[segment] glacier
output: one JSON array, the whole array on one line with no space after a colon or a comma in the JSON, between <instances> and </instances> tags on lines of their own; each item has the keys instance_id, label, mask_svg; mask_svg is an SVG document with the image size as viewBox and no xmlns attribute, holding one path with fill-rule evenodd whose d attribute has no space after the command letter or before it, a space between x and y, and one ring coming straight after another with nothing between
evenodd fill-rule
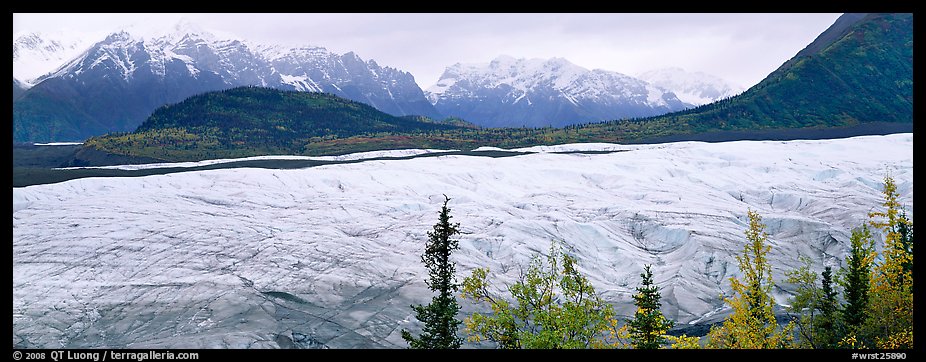
<instances>
[{"instance_id":1,"label":"glacier","mask_svg":"<svg viewBox=\"0 0 926 362\"><path fill-rule=\"evenodd\" d=\"M22 348L405 348L400 330L421 330L409 305L431 301L424 280L428 272L419 261L429 229L435 223L445 193L450 199L452 221L461 223L460 249L453 254L460 280L475 267L488 267L497 291L514 281L533 255L546 252L553 240L561 241L599 293L625 317L633 314L632 293L644 264L651 264L663 297L663 313L680 324L714 322L725 313L720 294L730 294L728 277L740 275L734 257L743 249L747 209L759 211L769 232L776 301L784 305L793 288L783 282L785 270L799 266L798 255L810 256L816 268L841 265L847 250L850 230L866 221L868 212L880 209L882 179L888 171L897 182L901 204L913 215L913 137L910 133L831 140L793 141L684 142L648 145L583 144L524 148L535 153L499 158L447 155L397 160L375 160L291 170L233 168L138 177L89 178L13 189L13 346ZM483 308L462 300L463 316ZM561 153L599 150L613 153Z\"/></svg>"}]
</instances>

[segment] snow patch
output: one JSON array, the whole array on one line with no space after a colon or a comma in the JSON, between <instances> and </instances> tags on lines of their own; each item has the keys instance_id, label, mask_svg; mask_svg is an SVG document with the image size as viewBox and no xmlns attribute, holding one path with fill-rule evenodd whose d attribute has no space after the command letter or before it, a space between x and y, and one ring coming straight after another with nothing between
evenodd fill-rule
<instances>
[{"instance_id":1,"label":"snow patch","mask_svg":"<svg viewBox=\"0 0 926 362\"><path fill-rule=\"evenodd\" d=\"M283 84L288 84L294 86L296 90L300 91L317 92L321 92L322 88L313 80L305 75L301 76L295 76L283 74L280 74L281 79Z\"/></svg>"}]
</instances>

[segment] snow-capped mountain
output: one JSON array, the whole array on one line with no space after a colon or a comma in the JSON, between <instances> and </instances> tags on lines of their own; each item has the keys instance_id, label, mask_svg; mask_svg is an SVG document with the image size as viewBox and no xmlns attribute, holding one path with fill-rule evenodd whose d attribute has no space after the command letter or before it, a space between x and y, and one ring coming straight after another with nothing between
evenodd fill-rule
<instances>
[{"instance_id":1,"label":"snow-capped mountain","mask_svg":"<svg viewBox=\"0 0 926 362\"><path fill-rule=\"evenodd\" d=\"M517 59L507 56L501 56L486 64L456 64L447 68L437 83L426 91L429 100L441 113L451 116L457 116L479 125L492 127L515 126L559 126L586 122L655 115L683 109L689 106L681 101L672 93L638 79L619 73L597 69L589 70L573 64L563 58L541 59Z\"/></svg>"},{"instance_id":2,"label":"snow-capped mountain","mask_svg":"<svg viewBox=\"0 0 926 362\"><path fill-rule=\"evenodd\" d=\"M420 115L439 117L438 113L427 100L411 74L362 59L354 53L338 55L319 47L290 47L254 44L233 37L219 36L182 21L170 31L159 34L139 34L128 31L119 31L111 34L53 72L37 79L37 84L14 103L14 139L20 141L59 141L82 140L88 137L114 131L132 131L157 107L182 100L198 93L247 85L264 86L292 90L326 92L371 105L384 112L395 115Z\"/></svg>"},{"instance_id":3,"label":"snow-capped mountain","mask_svg":"<svg viewBox=\"0 0 926 362\"><path fill-rule=\"evenodd\" d=\"M330 93L353 100L366 103L384 112L396 115L423 115L438 118L439 114L427 100L411 74L394 68L380 66L373 59L365 61L352 51L341 55L332 53L321 47L307 47L287 48L277 45L257 47L257 51L264 57L279 78L279 84L274 86L278 88L302 91L317 91Z\"/></svg>"},{"instance_id":4,"label":"snow-capped mountain","mask_svg":"<svg viewBox=\"0 0 926 362\"><path fill-rule=\"evenodd\" d=\"M26 88L30 87L35 84L35 79L55 70L69 60L77 56L86 49L94 42L100 40L87 36L74 37L63 34L46 34L33 32L14 35L13 42L13 78Z\"/></svg>"},{"instance_id":5,"label":"snow-capped mountain","mask_svg":"<svg viewBox=\"0 0 926 362\"><path fill-rule=\"evenodd\" d=\"M742 93L745 89L730 83L716 76L700 72L688 72L681 68L674 67L651 70L640 74L637 77L654 85L663 88L672 92L683 102L697 106L710 103Z\"/></svg>"},{"instance_id":6,"label":"snow-capped mountain","mask_svg":"<svg viewBox=\"0 0 926 362\"><path fill-rule=\"evenodd\" d=\"M643 264L652 264L665 315L680 325L715 322L729 309L719 296L731 294L729 276L741 276L735 256L742 252L747 209L761 213L768 233L776 302L784 304L795 286L785 283L785 272L801 266L799 255L812 259L816 273L826 265L839 269L849 248L849 231L868 220L868 212L882 210L881 181L888 169L896 180L901 203L913 219L913 137L911 133L832 140L697 142L645 145L587 144L529 148L536 153L500 158L453 155L396 160L380 158L409 154L389 152L363 155L377 160L299 169L230 168L138 177L89 178L12 189L12 332L14 348L282 348L327 346L333 348L407 347L399 331L420 329L410 304L427 303L433 295L424 284L428 272L419 259L445 194L451 197L452 221L461 223L460 248L453 254L459 280L478 267L489 268L493 292L513 283L536 253L548 251L552 240L560 241L595 288L626 319L634 313L632 296ZM570 150L623 150L605 154L563 154ZM461 300L461 319L475 311L470 299Z\"/></svg>"}]
</instances>

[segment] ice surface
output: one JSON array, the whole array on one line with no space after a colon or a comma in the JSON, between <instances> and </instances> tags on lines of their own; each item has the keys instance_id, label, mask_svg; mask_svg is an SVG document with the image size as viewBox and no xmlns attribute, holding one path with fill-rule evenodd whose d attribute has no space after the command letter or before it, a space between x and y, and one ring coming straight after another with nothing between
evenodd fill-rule
<instances>
[{"instance_id":1,"label":"ice surface","mask_svg":"<svg viewBox=\"0 0 926 362\"><path fill-rule=\"evenodd\" d=\"M618 151L634 149L642 147L649 148L653 146L624 145L608 143L574 143L572 144L568 144L552 145L548 146L544 145L513 149L513 151L528 152L564 152L587 151Z\"/></svg>"},{"instance_id":2,"label":"ice surface","mask_svg":"<svg viewBox=\"0 0 926 362\"><path fill-rule=\"evenodd\" d=\"M132 170L181 167L186 168L191 168L226 163L261 160L304 160L327 161L343 161L360 160L376 158L398 158L433 153L452 152L458 150L416 149L403 149L399 150L373 151L355 153L335 156L301 156L281 155L261 156L227 159L218 159L189 162L157 163L149 164L102 166L67 167L62 169L109 169ZM54 143L57 144L70 144L68 143Z\"/></svg>"},{"instance_id":3,"label":"ice surface","mask_svg":"<svg viewBox=\"0 0 926 362\"><path fill-rule=\"evenodd\" d=\"M35 143L32 145L39 146L66 146L81 145L84 143L82 142L52 142L48 143Z\"/></svg>"},{"instance_id":4,"label":"ice surface","mask_svg":"<svg viewBox=\"0 0 926 362\"><path fill-rule=\"evenodd\" d=\"M860 225L881 201L879 186L885 172L891 171L909 215L913 214L913 134L833 140L776 142L680 143L626 147L627 151L604 154L537 153L501 158L450 155L402 160L377 160L296 170L226 169L130 178L89 178L13 189L13 345L17 347L241 348L312 347L406 347L399 331L419 328L409 304L430 301L423 279L428 275L419 258L445 194L451 197L453 221L461 223L460 249L454 255L460 278L476 267L489 267L497 287L512 282L533 254L547 251L552 240L561 240L599 292L624 315L632 314L631 294L644 264L652 264L657 284L663 288L663 311L680 325L724 314L719 294L730 291L728 278L738 274L734 256L742 250L747 209L759 211L769 229L774 278L783 281L785 270L798 266L798 254L813 258L816 267L842 264L851 228ZM785 304L789 285L776 295ZM465 314L475 309L464 301Z\"/></svg>"}]
</instances>

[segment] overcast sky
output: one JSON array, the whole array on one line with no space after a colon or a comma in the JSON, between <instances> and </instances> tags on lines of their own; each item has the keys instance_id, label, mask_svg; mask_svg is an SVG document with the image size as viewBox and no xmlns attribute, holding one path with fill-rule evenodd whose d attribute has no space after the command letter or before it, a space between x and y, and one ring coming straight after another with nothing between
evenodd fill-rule
<instances>
[{"instance_id":1,"label":"overcast sky","mask_svg":"<svg viewBox=\"0 0 926 362\"><path fill-rule=\"evenodd\" d=\"M590 69L603 69L633 75L656 68L675 67L712 74L746 88L755 84L803 48L835 21L840 14L13 14L13 32L66 32L71 35L88 34L99 36L121 28L132 27L136 29L170 29L182 18L207 29L258 42L322 46L336 53L355 52L364 59L373 59L382 66L390 66L412 73L421 87L426 88L436 83L445 68L455 63L486 63L502 54L520 58L541 58L562 57L577 65Z\"/></svg>"}]
</instances>

